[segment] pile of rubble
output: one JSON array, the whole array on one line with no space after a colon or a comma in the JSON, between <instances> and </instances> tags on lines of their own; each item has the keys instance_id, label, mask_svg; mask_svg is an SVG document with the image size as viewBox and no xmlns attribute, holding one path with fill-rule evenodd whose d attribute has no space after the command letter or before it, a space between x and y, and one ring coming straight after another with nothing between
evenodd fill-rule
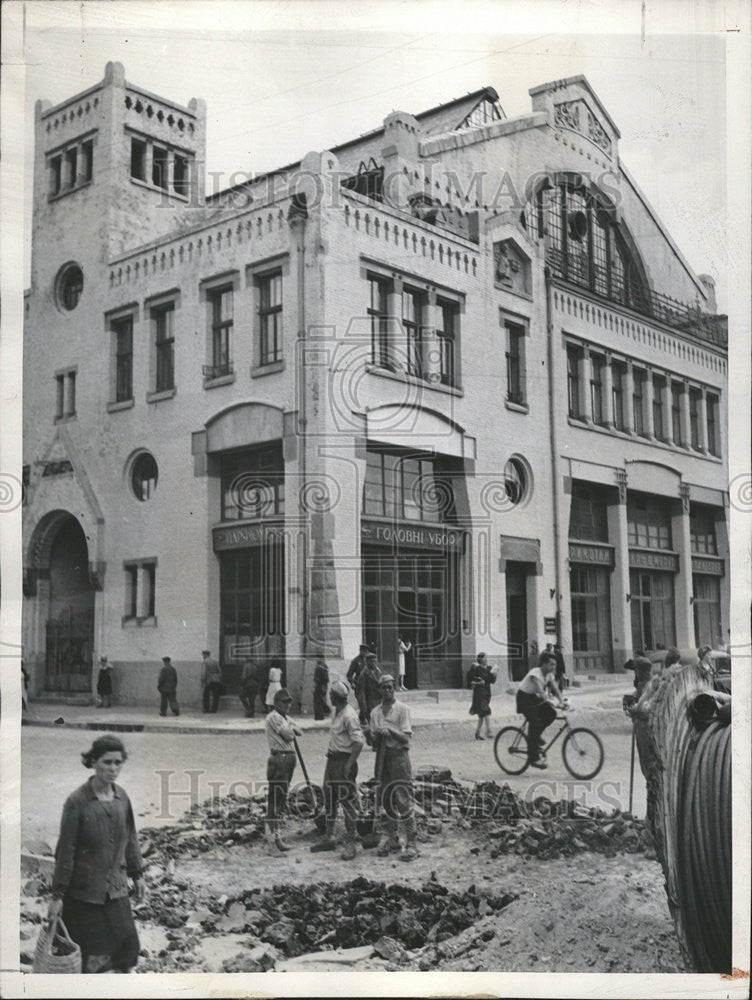
<instances>
[{"instance_id":1,"label":"pile of rubble","mask_svg":"<svg viewBox=\"0 0 752 1000\"><path fill-rule=\"evenodd\" d=\"M144 828L140 833L142 854L144 858L163 858L174 859L197 856L218 847L229 847L251 843L263 836L266 796L261 795L245 798L234 795L229 795L221 799L213 798L201 804L195 804L174 825L157 828Z\"/></svg>"}]
</instances>

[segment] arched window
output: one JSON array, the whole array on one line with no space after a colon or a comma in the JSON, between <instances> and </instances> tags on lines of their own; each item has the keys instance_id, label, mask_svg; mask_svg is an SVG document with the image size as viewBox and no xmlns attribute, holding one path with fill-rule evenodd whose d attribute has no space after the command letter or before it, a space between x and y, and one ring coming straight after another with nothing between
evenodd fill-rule
<instances>
[{"instance_id":1,"label":"arched window","mask_svg":"<svg viewBox=\"0 0 752 1000\"><path fill-rule=\"evenodd\" d=\"M586 288L613 301L644 311L649 311L650 297L639 263L629 248L612 209L603 198L584 186L571 182L562 182L552 186L543 185L527 203L520 220L530 236L537 242L545 241L547 262L557 276Z\"/></svg>"}]
</instances>

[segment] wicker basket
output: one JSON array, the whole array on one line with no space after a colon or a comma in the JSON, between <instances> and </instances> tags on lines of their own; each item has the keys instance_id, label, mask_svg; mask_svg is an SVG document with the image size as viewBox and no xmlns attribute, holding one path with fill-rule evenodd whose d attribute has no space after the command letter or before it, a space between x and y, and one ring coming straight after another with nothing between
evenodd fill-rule
<instances>
[{"instance_id":1,"label":"wicker basket","mask_svg":"<svg viewBox=\"0 0 752 1000\"><path fill-rule=\"evenodd\" d=\"M57 917L43 926L36 944L33 961L33 972L51 974L71 974L82 973L82 959L80 947L71 939L61 918Z\"/></svg>"}]
</instances>

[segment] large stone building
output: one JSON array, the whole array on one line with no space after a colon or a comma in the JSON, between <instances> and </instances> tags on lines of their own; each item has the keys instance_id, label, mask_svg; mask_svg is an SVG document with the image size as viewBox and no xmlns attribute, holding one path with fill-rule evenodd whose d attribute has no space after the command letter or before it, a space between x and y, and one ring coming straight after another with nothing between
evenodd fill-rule
<instances>
[{"instance_id":1,"label":"large stone building","mask_svg":"<svg viewBox=\"0 0 752 1000\"><path fill-rule=\"evenodd\" d=\"M727 335L725 318L716 315L712 280L694 273L619 158L619 131L583 76L534 87L531 113L508 120L491 87L416 115L395 111L372 133L208 197L202 188L206 109L199 99L184 107L126 82L122 65L110 63L101 83L55 107L37 103L31 285L25 306L25 656L35 691L91 691L94 657L108 654L121 700L150 702L162 655L177 663L185 702L197 698L200 651L207 646L222 659L227 690L235 691L243 655L285 658L289 685L305 707L310 700L311 655L323 649L333 670L343 670L363 639L376 644L383 666L396 667L398 634L412 641L409 680L421 687L455 686L478 649L517 678L542 644L560 638L572 671L620 669L634 648L726 642L729 616L726 433Z\"/></svg>"}]
</instances>

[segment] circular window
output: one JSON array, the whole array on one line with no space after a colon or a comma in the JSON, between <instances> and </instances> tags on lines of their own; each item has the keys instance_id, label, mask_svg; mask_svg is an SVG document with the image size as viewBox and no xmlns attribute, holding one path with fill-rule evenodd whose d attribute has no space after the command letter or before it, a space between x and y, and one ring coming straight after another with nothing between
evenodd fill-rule
<instances>
[{"instance_id":1,"label":"circular window","mask_svg":"<svg viewBox=\"0 0 752 1000\"><path fill-rule=\"evenodd\" d=\"M143 502L150 499L155 494L158 477L158 469L156 461L150 453L142 452L135 459L132 466L130 479L133 493L136 499Z\"/></svg>"},{"instance_id":2,"label":"circular window","mask_svg":"<svg viewBox=\"0 0 752 1000\"><path fill-rule=\"evenodd\" d=\"M80 299L83 289L83 272L78 264L67 264L59 271L56 286L56 296L58 304L66 311L70 311L76 308Z\"/></svg>"},{"instance_id":3,"label":"circular window","mask_svg":"<svg viewBox=\"0 0 752 1000\"><path fill-rule=\"evenodd\" d=\"M508 502L515 507L528 499L531 485L531 478L527 464L522 458L514 456L507 461L504 472L504 481Z\"/></svg>"}]
</instances>

